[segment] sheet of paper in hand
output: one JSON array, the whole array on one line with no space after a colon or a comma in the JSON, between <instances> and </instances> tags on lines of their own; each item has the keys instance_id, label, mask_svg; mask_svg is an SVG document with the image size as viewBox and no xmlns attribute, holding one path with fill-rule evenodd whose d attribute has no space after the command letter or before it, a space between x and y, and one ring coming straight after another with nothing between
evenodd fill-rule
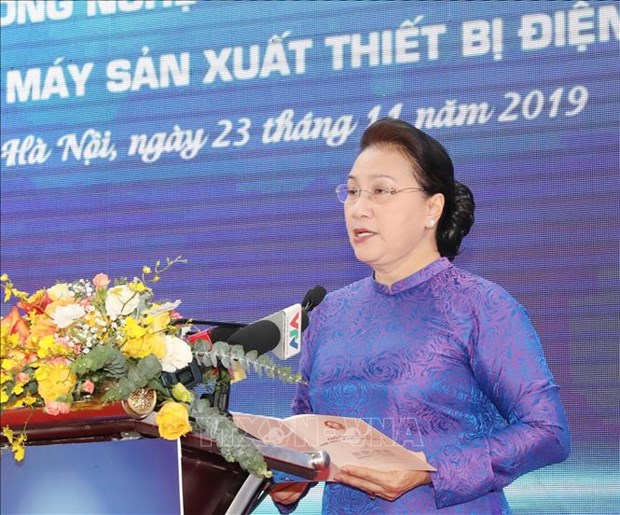
<instances>
[{"instance_id":1,"label":"sheet of paper in hand","mask_svg":"<svg viewBox=\"0 0 620 515\"><path fill-rule=\"evenodd\" d=\"M306 414L293 416L285 419L240 413L233 413L233 420L236 426L264 443L282 447L301 452L324 450L330 455L331 463L328 481L334 477L340 468L346 465L357 465L383 471L398 470L411 470L436 471L426 460L423 453L409 450L382 433L361 419L328 415Z\"/></svg>"}]
</instances>

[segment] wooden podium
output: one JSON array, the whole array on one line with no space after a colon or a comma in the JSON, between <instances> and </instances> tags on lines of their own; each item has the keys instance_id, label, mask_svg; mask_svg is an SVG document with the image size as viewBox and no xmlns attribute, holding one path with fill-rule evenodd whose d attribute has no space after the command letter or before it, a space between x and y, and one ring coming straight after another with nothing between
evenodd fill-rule
<instances>
[{"instance_id":1,"label":"wooden podium","mask_svg":"<svg viewBox=\"0 0 620 515\"><path fill-rule=\"evenodd\" d=\"M200 434L191 433L181 438L181 467L183 512L187 515L245 515L252 512L272 482L253 476L236 464L228 462L221 456L213 441ZM2 427L8 426L17 432L26 427L27 437L26 460L28 460L28 446L96 442L129 439L151 439L159 437L153 414L141 420L129 417L120 402L101 406L77 408L65 415L51 416L39 410L21 409L3 411L0 417ZM329 459L323 452L313 455L288 450L254 441L272 471L280 477L298 477L310 480L320 480L326 470ZM7 443L3 436L3 444Z\"/></svg>"}]
</instances>

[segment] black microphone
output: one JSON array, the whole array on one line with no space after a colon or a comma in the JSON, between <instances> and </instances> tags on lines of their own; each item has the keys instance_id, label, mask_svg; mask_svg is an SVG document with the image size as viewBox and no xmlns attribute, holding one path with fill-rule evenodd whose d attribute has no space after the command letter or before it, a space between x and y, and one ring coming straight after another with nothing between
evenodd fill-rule
<instances>
[{"instance_id":1,"label":"black microphone","mask_svg":"<svg viewBox=\"0 0 620 515\"><path fill-rule=\"evenodd\" d=\"M200 325L213 326L203 331L191 331L186 334L190 336L190 341L192 341L192 335L195 339L207 335L210 340L214 342L221 341L227 342L230 336L236 332L241 328L246 327L248 324L233 322L228 322L205 320L201 320L190 318L177 318L170 321L170 325Z\"/></svg>"},{"instance_id":2,"label":"black microphone","mask_svg":"<svg viewBox=\"0 0 620 515\"><path fill-rule=\"evenodd\" d=\"M301 317L299 329L303 332L307 327L309 322L308 313L322 302L327 293L323 286L315 286L308 291L300 304L292 306L251 324L182 318L171 321L174 325L189 323L215 326L207 330L208 336L212 342L223 341L233 345L241 345L246 353L256 349L259 355L276 349L275 354L281 359L286 359L299 351L300 338L293 349L289 348L294 341L289 341L291 337L290 330L288 326L289 318L294 320L296 311Z\"/></svg>"},{"instance_id":3,"label":"black microphone","mask_svg":"<svg viewBox=\"0 0 620 515\"><path fill-rule=\"evenodd\" d=\"M228 337L227 342L232 345L241 345L246 353L255 350L261 355L274 349L279 343L281 336L281 332L278 326L273 322L269 320L259 320L236 331Z\"/></svg>"},{"instance_id":4,"label":"black microphone","mask_svg":"<svg viewBox=\"0 0 620 515\"><path fill-rule=\"evenodd\" d=\"M236 333L242 329L238 327L216 326L208 329L207 333L211 341L214 343L219 341L228 342L231 337Z\"/></svg>"},{"instance_id":5,"label":"black microphone","mask_svg":"<svg viewBox=\"0 0 620 515\"><path fill-rule=\"evenodd\" d=\"M318 285L309 290L304 297L301 303L302 309L302 332L306 329L309 323L309 319L308 314L311 311L322 302L327 293L326 289L322 286Z\"/></svg>"},{"instance_id":6,"label":"black microphone","mask_svg":"<svg viewBox=\"0 0 620 515\"><path fill-rule=\"evenodd\" d=\"M181 325L185 324L196 325L207 325L220 327L233 328L238 329L247 326L248 324L233 322L214 321L206 320L201 320L190 318L177 318L171 320L169 324L176 325Z\"/></svg>"},{"instance_id":7,"label":"black microphone","mask_svg":"<svg viewBox=\"0 0 620 515\"><path fill-rule=\"evenodd\" d=\"M322 286L318 285L309 290L304 297L301 303L303 311L307 313L311 311L322 302L327 293L326 289Z\"/></svg>"}]
</instances>

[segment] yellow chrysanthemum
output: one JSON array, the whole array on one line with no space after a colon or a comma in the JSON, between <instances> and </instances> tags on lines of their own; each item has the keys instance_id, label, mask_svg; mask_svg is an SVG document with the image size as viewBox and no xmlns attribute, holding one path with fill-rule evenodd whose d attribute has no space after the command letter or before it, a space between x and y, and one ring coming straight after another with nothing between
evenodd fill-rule
<instances>
[{"instance_id":1,"label":"yellow chrysanthemum","mask_svg":"<svg viewBox=\"0 0 620 515\"><path fill-rule=\"evenodd\" d=\"M9 401L9 396L5 390L3 389L1 390L0 391L0 404L4 404Z\"/></svg>"},{"instance_id":2,"label":"yellow chrysanthemum","mask_svg":"<svg viewBox=\"0 0 620 515\"><path fill-rule=\"evenodd\" d=\"M153 353L156 357L161 358L165 355L165 340L163 335L155 334L147 334L140 338L133 338L126 341L121 347L122 352L129 357L136 358L143 358Z\"/></svg>"},{"instance_id":3,"label":"yellow chrysanthemum","mask_svg":"<svg viewBox=\"0 0 620 515\"><path fill-rule=\"evenodd\" d=\"M138 339L144 337L147 333L147 329L141 325L136 319L132 317L128 317L125 322L123 332L127 338L132 339Z\"/></svg>"}]
</instances>

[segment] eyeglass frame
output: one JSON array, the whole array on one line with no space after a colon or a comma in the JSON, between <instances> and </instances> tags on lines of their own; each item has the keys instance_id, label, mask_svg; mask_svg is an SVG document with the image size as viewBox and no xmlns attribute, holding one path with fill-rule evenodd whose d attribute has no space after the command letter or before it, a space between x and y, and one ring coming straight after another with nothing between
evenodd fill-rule
<instances>
[{"instance_id":1,"label":"eyeglass frame","mask_svg":"<svg viewBox=\"0 0 620 515\"><path fill-rule=\"evenodd\" d=\"M390 188L391 189L379 188L375 188L374 192L368 189L360 188L354 187L356 188L349 187L345 184L341 184L335 188L336 197L341 204L354 203L358 201L361 197L362 192L367 192L370 200L377 203L376 198L385 198L385 201L397 194L402 192L413 191L424 191L424 189L419 187L408 187L400 189ZM354 188L357 192L354 197L354 201L351 202L351 198L349 195L349 190L353 190ZM344 200L341 199L340 192L346 193ZM376 190L384 190L384 193L378 193Z\"/></svg>"}]
</instances>

